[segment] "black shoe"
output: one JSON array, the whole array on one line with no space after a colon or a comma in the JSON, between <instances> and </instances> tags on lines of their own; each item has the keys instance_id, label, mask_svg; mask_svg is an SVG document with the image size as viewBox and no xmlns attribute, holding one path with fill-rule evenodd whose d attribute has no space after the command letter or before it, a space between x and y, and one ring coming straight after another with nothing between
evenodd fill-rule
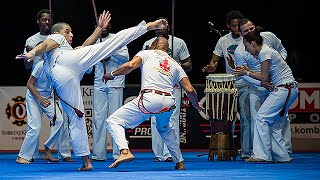
<instances>
[{"instance_id":1,"label":"black shoe","mask_svg":"<svg viewBox=\"0 0 320 180\"><path fill-rule=\"evenodd\" d=\"M158 157L153 161L157 162L161 162L161 158Z\"/></svg>"},{"instance_id":2,"label":"black shoe","mask_svg":"<svg viewBox=\"0 0 320 180\"><path fill-rule=\"evenodd\" d=\"M168 157L164 162L173 162L173 161L172 157Z\"/></svg>"}]
</instances>

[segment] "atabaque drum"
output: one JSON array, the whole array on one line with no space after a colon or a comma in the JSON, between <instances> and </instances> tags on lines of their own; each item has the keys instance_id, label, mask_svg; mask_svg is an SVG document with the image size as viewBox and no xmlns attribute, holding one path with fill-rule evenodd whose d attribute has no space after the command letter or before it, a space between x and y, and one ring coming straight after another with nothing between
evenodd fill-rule
<instances>
[{"instance_id":1,"label":"atabaque drum","mask_svg":"<svg viewBox=\"0 0 320 180\"><path fill-rule=\"evenodd\" d=\"M206 114L210 119L217 120L221 120L234 121L238 118L236 117L237 111L237 103L238 91L235 85L235 76L231 74L211 74L206 77L206 85L205 89L206 101Z\"/></svg>"}]
</instances>

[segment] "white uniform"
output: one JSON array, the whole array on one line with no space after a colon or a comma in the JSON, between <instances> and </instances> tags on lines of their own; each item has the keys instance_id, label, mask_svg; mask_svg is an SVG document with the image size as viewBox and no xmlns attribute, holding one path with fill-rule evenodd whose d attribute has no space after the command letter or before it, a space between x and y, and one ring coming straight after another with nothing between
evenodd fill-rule
<instances>
[{"instance_id":1,"label":"white uniform","mask_svg":"<svg viewBox=\"0 0 320 180\"><path fill-rule=\"evenodd\" d=\"M70 146L70 139L68 127L68 121L64 116L64 121L62 130L61 130L59 138L57 142L57 148L58 158L61 159L68 157L71 157ZM24 54L27 53L27 49L26 48L27 46L34 47L40 43L45 40L48 35L41 35L40 32L37 32L37 33L31 36L27 39L25 43ZM34 69L35 65L40 61L42 57L40 56L35 56L33 60L32 69ZM38 145L37 145L33 159L34 158L38 158L39 156Z\"/></svg>"},{"instance_id":2,"label":"white uniform","mask_svg":"<svg viewBox=\"0 0 320 180\"><path fill-rule=\"evenodd\" d=\"M259 54L259 58L258 60L260 63L266 60L270 60L270 69L269 73L271 80L275 86L275 90L271 91L269 95L262 104L257 113L255 118L256 122L255 123L253 145L253 158L257 158L262 159L268 161L274 161L283 162L292 161L287 149L285 140L283 136L282 130L283 124L287 120L288 112L290 106L296 99L298 95L298 90L297 83L294 78L291 70L278 51L264 44ZM287 97L289 98L286 107L285 115L283 117L279 116L280 112L284 106L286 101ZM292 85L291 88L280 87L283 85Z\"/></svg>"},{"instance_id":3,"label":"white uniform","mask_svg":"<svg viewBox=\"0 0 320 180\"><path fill-rule=\"evenodd\" d=\"M93 134L92 159L97 160L106 160L106 148L107 130L106 119L116 110L123 105L123 89L125 86L125 76L118 76L113 80L106 83L101 81L106 69L106 72L110 72L116 69L121 65L129 60L129 54L127 46L125 46L111 56L110 60L105 63L105 67L103 64L104 62L99 62L95 65L93 93L94 124L93 127ZM113 157L116 160L119 156L119 151L116 145L112 139ZM105 41L115 35L111 33L105 38L99 39L97 43Z\"/></svg>"},{"instance_id":4,"label":"white uniform","mask_svg":"<svg viewBox=\"0 0 320 180\"><path fill-rule=\"evenodd\" d=\"M243 80L244 80L250 84L249 88L250 100L250 111L251 117L255 117L258 110L264 101L269 95L269 91L265 88L260 86L261 82L258 80L256 80L248 76L241 76ZM246 65L253 71L260 72L261 70L260 64L249 52L245 51L245 48L242 41L237 48L235 52L235 63L237 66ZM269 32L261 32L261 36L263 37L263 43L273 48L279 52L284 59L288 56L286 50L281 43L281 40L276 37L273 33ZM251 130L246 133L247 134L246 143L244 143L242 148L243 152L242 156L246 157L250 157L250 152L252 148L253 138L253 129L255 121L253 118L251 122ZM288 151L290 153L292 152L291 139L291 134L290 121L288 116L286 121L284 121L283 133ZM250 127L250 124L247 125Z\"/></svg>"},{"instance_id":5,"label":"white uniform","mask_svg":"<svg viewBox=\"0 0 320 180\"><path fill-rule=\"evenodd\" d=\"M155 117L151 117L151 122L152 144L152 149L156 157L160 159L161 161L165 161L168 157L172 157L171 156L168 149L157 130L156 125L156 119ZM174 60L180 64L181 64L181 60L183 60L189 57L190 57L190 55L186 44L181 38L175 37L174 36L173 46L172 43L172 37L173 36L169 35L168 43L169 43L168 53ZM180 123L179 122L180 118L181 94L181 88L179 84L177 84L174 88L174 92L173 94L176 99L176 107L170 119L173 123L176 135L177 136L179 137L177 141L180 145L180 126L179 128ZM145 50L146 46L150 46L152 43L157 37L154 37L144 43L143 48ZM172 48L174 48L173 51L173 56L172 53Z\"/></svg>"},{"instance_id":6,"label":"white uniform","mask_svg":"<svg viewBox=\"0 0 320 180\"><path fill-rule=\"evenodd\" d=\"M235 85L238 90L238 100L240 120L240 144L243 152L248 152L249 155L252 148L248 148L250 143L251 145L252 143L252 139L250 139L250 126L251 122L250 111L250 105L248 89L249 87L248 83L244 81L241 77L236 77ZM213 52L216 56L223 57L225 61L226 73L231 75L232 71L232 67L230 67L228 62L229 56L230 55L234 61L234 58L235 60L234 53L239 44L241 44L243 39L241 36L235 39L233 38L231 33L228 33L219 39L217 43Z\"/></svg>"},{"instance_id":7,"label":"white uniform","mask_svg":"<svg viewBox=\"0 0 320 180\"><path fill-rule=\"evenodd\" d=\"M119 149L129 149L125 134L125 129L134 128L147 119L153 116L156 116L156 127L159 133L167 147L175 163L183 161L178 141L179 137L176 135L173 123L170 118L174 110L158 113L161 110L165 108L169 108L176 104L174 95L172 95L174 90L174 85L179 83L181 79L187 76L182 67L165 52L160 50L142 50L136 56L142 57L141 74L141 91L148 89L150 92L140 94L138 97L127 103L113 113L107 120L109 131L113 138ZM147 113L152 112L154 113Z\"/></svg>"},{"instance_id":8,"label":"white uniform","mask_svg":"<svg viewBox=\"0 0 320 180\"><path fill-rule=\"evenodd\" d=\"M26 47L29 46L34 48L34 47L40 43L45 40L48 35L41 35L40 32L37 33L31 36L27 39L25 43L24 54L28 52L27 51ZM34 68L35 64L36 64L40 61L41 57L42 56L35 56L33 60L32 70Z\"/></svg>"},{"instance_id":9,"label":"white uniform","mask_svg":"<svg viewBox=\"0 0 320 180\"><path fill-rule=\"evenodd\" d=\"M74 153L77 156L85 156L90 155L85 117L79 118L72 107L76 108L82 112L84 112L84 108L82 96L82 92L80 88L80 82L85 72L97 63L113 54L121 48L147 32L146 22L142 21L140 24L134 27L123 30L119 32L109 39L105 40L104 42L84 47L77 49L73 49L68 43L64 36L60 34L53 34L48 36L47 38L51 39L58 43L60 46L52 50L45 53L45 63L47 78L52 81L53 86L60 98L69 104L62 102L63 109L69 118L70 124L70 131L71 141Z\"/></svg>"},{"instance_id":10,"label":"white uniform","mask_svg":"<svg viewBox=\"0 0 320 180\"><path fill-rule=\"evenodd\" d=\"M31 75L37 79L34 85L36 89L43 98L49 99L51 104L47 107L43 107L37 98L28 89L26 93L26 101L28 124L28 130L22 145L18 156L29 161L31 160L38 149L39 138L41 133L42 123L42 116L44 112L51 121L54 115L54 102L51 83L48 80L43 69L43 61L41 61L36 64L31 74ZM58 140L60 133L64 131L68 132L68 130L63 126L64 120L61 112L56 105L56 121L55 125L50 127L50 133L48 139L44 144L44 146L52 150L56 142L57 143L57 147L61 147L60 142L56 140ZM70 143L67 150L66 149L64 154L67 154L63 157L71 157L70 150ZM59 148L58 151L62 151ZM69 154L67 153L69 150Z\"/></svg>"}]
</instances>

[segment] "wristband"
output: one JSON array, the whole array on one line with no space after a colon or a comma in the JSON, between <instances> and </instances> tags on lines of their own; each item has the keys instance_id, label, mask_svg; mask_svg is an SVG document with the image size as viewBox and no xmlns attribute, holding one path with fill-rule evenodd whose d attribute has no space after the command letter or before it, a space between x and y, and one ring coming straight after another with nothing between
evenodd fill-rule
<instances>
[{"instance_id":1,"label":"wristband","mask_svg":"<svg viewBox=\"0 0 320 180\"><path fill-rule=\"evenodd\" d=\"M32 50L27 53L31 53L35 56L36 55L35 51Z\"/></svg>"},{"instance_id":2,"label":"wristband","mask_svg":"<svg viewBox=\"0 0 320 180\"><path fill-rule=\"evenodd\" d=\"M246 74L248 76L250 76L250 72L248 70Z\"/></svg>"},{"instance_id":3,"label":"wristband","mask_svg":"<svg viewBox=\"0 0 320 180\"><path fill-rule=\"evenodd\" d=\"M114 74L113 76L113 71L111 71L110 74L112 78L115 78Z\"/></svg>"}]
</instances>

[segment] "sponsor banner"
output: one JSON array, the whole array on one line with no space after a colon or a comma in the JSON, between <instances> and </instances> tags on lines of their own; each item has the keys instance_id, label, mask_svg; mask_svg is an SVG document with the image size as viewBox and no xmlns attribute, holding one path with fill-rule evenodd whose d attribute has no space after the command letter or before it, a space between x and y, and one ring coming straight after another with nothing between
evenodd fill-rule
<instances>
[{"instance_id":1,"label":"sponsor banner","mask_svg":"<svg viewBox=\"0 0 320 180\"><path fill-rule=\"evenodd\" d=\"M0 87L0 150L12 150L17 151L19 150L27 131L27 117L25 103L25 95L27 87L14 86L12 87ZM320 118L320 83L299 83L299 95L297 99L290 108L289 112L289 116L291 120L292 134L292 138L307 138L316 139L320 138L319 132ZM180 119L180 138L181 148L186 149L207 149L208 147L211 134L211 127L210 123L206 118L205 113L200 113L192 107L191 103L183 91L182 96ZM151 132L150 119L146 119L142 124L133 129L126 130L126 136L132 149L151 149ZM81 86L85 111L86 121L90 147L92 149L93 119L93 111L92 104L93 86ZM128 102L137 96L140 90L140 84L128 84L124 90L124 103ZM40 138L40 150L44 149L43 144L49 134L49 121L44 114L42 124L42 132ZM198 93L199 100L205 105L205 84L195 84L194 86ZM234 135L236 147L240 147L238 140L240 137L240 125L238 119L235 123L235 133ZM107 146L108 150L112 148L112 143L108 134Z\"/></svg>"},{"instance_id":2,"label":"sponsor banner","mask_svg":"<svg viewBox=\"0 0 320 180\"><path fill-rule=\"evenodd\" d=\"M0 87L0 150L11 151L19 151L22 144L28 128L27 124L26 103L25 95L28 87L22 86L13 86L11 87ZM92 97L93 91L93 86L81 86L83 99L85 110L86 121L87 129L89 140L90 149L92 149L93 119ZM46 115L43 115L42 120L42 129L39 141L39 150L44 150L43 144L47 139L49 135L50 131L50 127L49 120ZM112 146L110 135L109 134L107 142L107 148L111 150ZM56 147L53 149L56 150Z\"/></svg>"},{"instance_id":3,"label":"sponsor banner","mask_svg":"<svg viewBox=\"0 0 320 180\"><path fill-rule=\"evenodd\" d=\"M291 127L292 138L309 138L311 139L316 138L320 138L320 124L293 124L292 122Z\"/></svg>"}]
</instances>

